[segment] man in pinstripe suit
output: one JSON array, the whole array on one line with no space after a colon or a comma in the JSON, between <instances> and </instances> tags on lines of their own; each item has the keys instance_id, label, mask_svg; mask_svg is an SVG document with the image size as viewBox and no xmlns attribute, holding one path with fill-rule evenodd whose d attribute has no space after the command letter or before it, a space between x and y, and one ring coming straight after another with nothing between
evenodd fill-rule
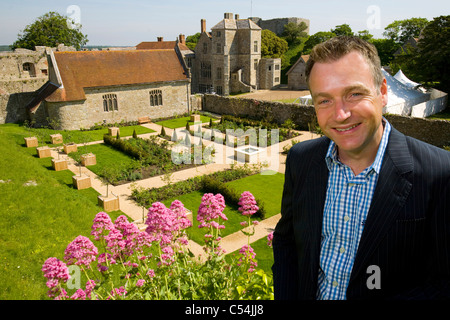
<instances>
[{"instance_id":1,"label":"man in pinstripe suit","mask_svg":"<svg viewBox=\"0 0 450 320\"><path fill-rule=\"evenodd\" d=\"M290 150L287 159L281 212L282 216L275 230L273 239L274 257L273 273L274 277L275 299L329 299L333 300L356 299L427 299L450 298L450 153L401 134L381 114L388 100L386 79L382 75L380 62L376 49L369 43L356 37L336 37L313 48L306 69L307 81L311 92L319 125L325 137L297 144Z\"/></svg>"}]
</instances>

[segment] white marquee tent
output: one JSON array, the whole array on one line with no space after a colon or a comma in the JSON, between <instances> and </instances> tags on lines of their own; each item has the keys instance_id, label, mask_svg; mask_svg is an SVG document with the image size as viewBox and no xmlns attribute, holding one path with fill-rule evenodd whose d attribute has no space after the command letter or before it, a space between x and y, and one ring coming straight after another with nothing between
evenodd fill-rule
<instances>
[{"instance_id":1,"label":"white marquee tent","mask_svg":"<svg viewBox=\"0 0 450 320\"><path fill-rule=\"evenodd\" d=\"M402 71L403 70L399 70L394 76L394 78L398 80L402 83L408 86L409 87L416 87L420 86L420 84L413 81L406 77Z\"/></svg>"},{"instance_id":2,"label":"white marquee tent","mask_svg":"<svg viewBox=\"0 0 450 320\"><path fill-rule=\"evenodd\" d=\"M385 113L397 114L407 116L411 115L413 106L429 100L430 98L430 94L424 93L421 91L414 89L414 87L406 84L391 75L383 69L382 70L383 74L386 79L388 87L388 102L382 111Z\"/></svg>"}]
</instances>

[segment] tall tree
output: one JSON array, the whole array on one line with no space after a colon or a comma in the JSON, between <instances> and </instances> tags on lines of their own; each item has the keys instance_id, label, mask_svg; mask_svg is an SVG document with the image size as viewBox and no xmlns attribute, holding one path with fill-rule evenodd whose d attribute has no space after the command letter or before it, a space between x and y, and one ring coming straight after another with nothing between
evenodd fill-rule
<instances>
[{"instance_id":1,"label":"tall tree","mask_svg":"<svg viewBox=\"0 0 450 320\"><path fill-rule=\"evenodd\" d=\"M80 31L81 25L76 25L67 17L55 12L49 12L39 17L31 24L26 26L24 30L18 35L18 39L13 43L12 48L24 48L34 50L35 46L42 46L55 47L59 44L63 44L74 47L78 50L88 42L87 35L85 35Z\"/></svg>"},{"instance_id":2,"label":"tall tree","mask_svg":"<svg viewBox=\"0 0 450 320\"><path fill-rule=\"evenodd\" d=\"M304 45L303 54L309 54L312 48L316 45L323 42L336 36L337 35L331 32L324 32L320 31L309 37L306 41Z\"/></svg>"},{"instance_id":3,"label":"tall tree","mask_svg":"<svg viewBox=\"0 0 450 320\"><path fill-rule=\"evenodd\" d=\"M433 18L435 19L428 23L421 33L417 48L410 48L404 53L396 57L395 61L402 70L407 70L407 74L412 80L432 85L446 92L450 92L450 45L448 41L450 38L450 15Z\"/></svg>"},{"instance_id":4,"label":"tall tree","mask_svg":"<svg viewBox=\"0 0 450 320\"><path fill-rule=\"evenodd\" d=\"M189 49L194 50L196 46L201 35L201 33L199 32L193 35L189 35L191 36L186 37L186 45Z\"/></svg>"},{"instance_id":5,"label":"tall tree","mask_svg":"<svg viewBox=\"0 0 450 320\"><path fill-rule=\"evenodd\" d=\"M337 36L353 36L354 34L351 28L348 24L341 24L343 25L338 25L334 28L336 29L329 30Z\"/></svg>"},{"instance_id":6,"label":"tall tree","mask_svg":"<svg viewBox=\"0 0 450 320\"><path fill-rule=\"evenodd\" d=\"M303 22L299 24L292 22L288 22L284 27L284 32L283 30L282 37L290 44L300 41L301 38L303 38L307 37L307 33L304 31L307 29L307 25Z\"/></svg>"},{"instance_id":7,"label":"tall tree","mask_svg":"<svg viewBox=\"0 0 450 320\"><path fill-rule=\"evenodd\" d=\"M279 37L273 32L264 28L261 33L261 51L262 57L267 58L280 58L288 49L288 45L287 41Z\"/></svg>"},{"instance_id":8,"label":"tall tree","mask_svg":"<svg viewBox=\"0 0 450 320\"><path fill-rule=\"evenodd\" d=\"M383 33L386 38L391 39L397 43L403 44L411 37L418 37L423 28L427 25L428 21L426 18L411 18L409 19L401 20L397 20L388 25Z\"/></svg>"}]
</instances>

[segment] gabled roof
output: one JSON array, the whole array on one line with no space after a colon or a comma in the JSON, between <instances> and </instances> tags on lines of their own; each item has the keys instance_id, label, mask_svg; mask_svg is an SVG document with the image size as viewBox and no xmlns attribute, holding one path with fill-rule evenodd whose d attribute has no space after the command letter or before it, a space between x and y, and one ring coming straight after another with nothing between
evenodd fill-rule
<instances>
[{"instance_id":1,"label":"gabled roof","mask_svg":"<svg viewBox=\"0 0 450 320\"><path fill-rule=\"evenodd\" d=\"M262 30L259 26L249 19L237 19L239 20L233 19L224 19L221 21L213 27L212 26L211 30L218 29L245 29Z\"/></svg>"},{"instance_id":2,"label":"gabled roof","mask_svg":"<svg viewBox=\"0 0 450 320\"><path fill-rule=\"evenodd\" d=\"M166 49L174 49L178 42L178 46L180 50L191 50L183 43L182 43L175 41L157 41L155 42L143 42L139 43L136 47L137 50L145 50Z\"/></svg>"},{"instance_id":3,"label":"gabled roof","mask_svg":"<svg viewBox=\"0 0 450 320\"><path fill-rule=\"evenodd\" d=\"M306 65L306 63L309 59L310 56L308 55L301 55L301 56L287 72L286 75L287 75L293 71L297 66L300 63L305 63Z\"/></svg>"},{"instance_id":4,"label":"gabled roof","mask_svg":"<svg viewBox=\"0 0 450 320\"><path fill-rule=\"evenodd\" d=\"M102 87L150 83L172 81L188 80L188 76L185 72L182 63L173 48L168 50L141 50L119 51L88 51L66 52L55 52L54 56L61 79L62 86L46 99L46 101L56 102L57 101L75 101L87 99L85 98L84 88Z\"/></svg>"}]
</instances>

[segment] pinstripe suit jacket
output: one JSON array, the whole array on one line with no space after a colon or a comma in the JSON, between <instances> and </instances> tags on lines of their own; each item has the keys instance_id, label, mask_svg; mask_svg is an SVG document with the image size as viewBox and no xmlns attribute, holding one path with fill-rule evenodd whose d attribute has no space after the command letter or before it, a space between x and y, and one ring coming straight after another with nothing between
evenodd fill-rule
<instances>
[{"instance_id":1,"label":"pinstripe suit jacket","mask_svg":"<svg viewBox=\"0 0 450 320\"><path fill-rule=\"evenodd\" d=\"M382 166L354 263L347 291L347 299L427 299L450 298L450 152L432 146L404 135L392 128ZM316 298L323 212L328 180L328 170L324 160L330 140L325 137L300 143L291 148L287 158L281 214L281 218L275 229L273 242L274 260L273 268L275 299L301 299L308 300ZM379 266L381 289L368 289L367 280L373 273L367 269L372 265Z\"/></svg>"}]
</instances>

